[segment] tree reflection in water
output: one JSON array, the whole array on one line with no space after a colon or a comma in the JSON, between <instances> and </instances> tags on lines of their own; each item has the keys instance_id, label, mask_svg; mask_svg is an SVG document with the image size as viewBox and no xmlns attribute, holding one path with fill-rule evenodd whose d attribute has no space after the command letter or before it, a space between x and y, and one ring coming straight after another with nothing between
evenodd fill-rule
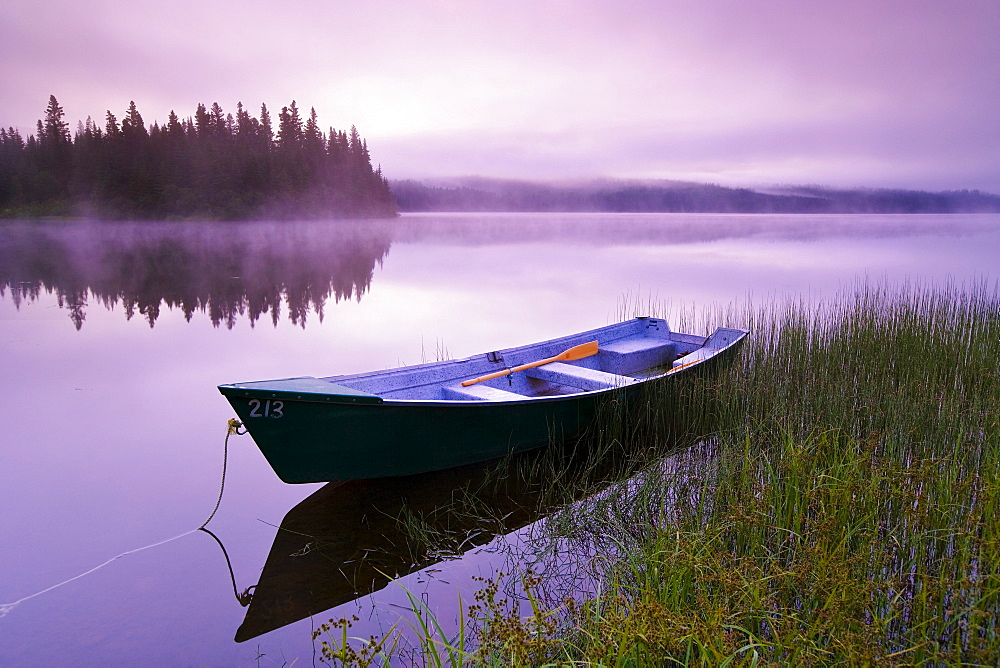
<instances>
[{"instance_id":1,"label":"tree reflection in water","mask_svg":"<svg viewBox=\"0 0 1000 668\"><path fill-rule=\"evenodd\" d=\"M382 264L391 246L391 227L384 222L367 220L323 222L157 223L12 223L0 225L0 298L9 291L16 308L53 293L78 330L83 326L91 299L111 310L121 304L127 320L139 314L153 327L163 307L181 310L188 321L199 311L207 314L214 325L232 328L242 316L253 325L266 314L276 326L281 317L282 302L286 303L289 321L304 327L310 310L322 321L324 306L330 300L360 299L370 288L376 263Z\"/></svg>"}]
</instances>

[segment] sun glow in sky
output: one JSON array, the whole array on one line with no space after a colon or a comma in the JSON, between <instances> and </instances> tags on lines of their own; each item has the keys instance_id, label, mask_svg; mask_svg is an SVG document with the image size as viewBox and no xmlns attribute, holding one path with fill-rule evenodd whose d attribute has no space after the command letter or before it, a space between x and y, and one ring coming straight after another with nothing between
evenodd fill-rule
<instances>
[{"instance_id":1,"label":"sun glow in sky","mask_svg":"<svg viewBox=\"0 0 1000 668\"><path fill-rule=\"evenodd\" d=\"M731 184L804 183L851 186L1000 189L1000 3L995 0L847 0L829 4L796 0L641 0L382 1L308 0L284 4L259 0L152 2L148 0L39 3L35 0L8 0L0 27L0 124L31 133L51 93L59 99L72 125L90 115L101 124L108 108L120 118L133 99L147 122L164 122L171 108L186 118L201 101L234 113L238 100L255 113L263 101L274 114L294 98L304 110L315 107L324 128L356 125L389 178L466 176L560 179L599 177L670 178Z\"/></svg>"}]
</instances>

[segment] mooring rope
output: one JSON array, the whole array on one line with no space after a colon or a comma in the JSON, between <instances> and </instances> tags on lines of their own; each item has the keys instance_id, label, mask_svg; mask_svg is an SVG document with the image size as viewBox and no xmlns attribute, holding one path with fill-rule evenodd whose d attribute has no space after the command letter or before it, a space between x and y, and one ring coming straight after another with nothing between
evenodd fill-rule
<instances>
[{"instance_id":1,"label":"mooring rope","mask_svg":"<svg viewBox=\"0 0 1000 668\"><path fill-rule=\"evenodd\" d=\"M198 529L193 529L168 539L121 553L94 567L89 570L35 593L18 600L12 603L0 604L0 618L4 617L16 607L23 602L41 595L70 583L94 572L123 557L148 549L166 544L196 532Z\"/></svg>"},{"instance_id":2,"label":"mooring rope","mask_svg":"<svg viewBox=\"0 0 1000 668\"><path fill-rule=\"evenodd\" d=\"M148 545L123 552L84 572L30 595L13 602L0 604L0 618L4 617L22 603L75 581L99 570L120 558L169 543L201 530L209 523L214 516L220 506L224 489L228 455L228 439L232 434L240 435L245 434L246 430L240 431L243 425L237 419L230 419L227 424L227 433L224 445L224 456L221 487L215 507L205 522L199 527L160 541ZM237 598L243 603L238 593Z\"/></svg>"},{"instance_id":3,"label":"mooring rope","mask_svg":"<svg viewBox=\"0 0 1000 668\"><path fill-rule=\"evenodd\" d=\"M197 529L204 529L213 518L220 507L224 491L227 466L228 456L228 441L231 435L241 435L246 434L246 430L240 431L243 426L241 422L234 418L230 418L227 423L227 432L224 443L224 453L221 484L218 498L214 508L209 516Z\"/></svg>"}]
</instances>

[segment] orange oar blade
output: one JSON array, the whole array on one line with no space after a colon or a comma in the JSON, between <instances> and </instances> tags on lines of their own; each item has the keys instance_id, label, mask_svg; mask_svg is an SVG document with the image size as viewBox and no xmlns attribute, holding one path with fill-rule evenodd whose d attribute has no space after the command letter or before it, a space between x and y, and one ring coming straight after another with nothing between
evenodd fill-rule
<instances>
[{"instance_id":1,"label":"orange oar blade","mask_svg":"<svg viewBox=\"0 0 1000 668\"><path fill-rule=\"evenodd\" d=\"M599 348L597 339L590 342L576 346L565 351L549 361L572 361L582 359L597 354Z\"/></svg>"},{"instance_id":2,"label":"orange oar blade","mask_svg":"<svg viewBox=\"0 0 1000 668\"><path fill-rule=\"evenodd\" d=\"M507 369L473 379L464 381L460 385L467 386L520 371L559 361L572 361L582 359L597 354L599 350L598 341L594 341L572 347L553 357L517 366L511 369Z\"/></svg>"}]
</instances>

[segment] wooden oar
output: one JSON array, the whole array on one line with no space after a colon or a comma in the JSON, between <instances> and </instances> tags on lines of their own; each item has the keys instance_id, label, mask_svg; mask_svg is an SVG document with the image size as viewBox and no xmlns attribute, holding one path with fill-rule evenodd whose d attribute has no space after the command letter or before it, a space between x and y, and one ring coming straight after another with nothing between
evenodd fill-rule
<instances>
[{"instance_id":1,"label":"wooden oar","mask_svg":"<svg viewBox=\"0 0 1000 668\"><path fill-rule=\"evenodd\" d=\"M596 340L573 347L555 356L545 359L521 365L462 382L461 386L468 386L485 381L507 375L520 371L544 365L555 362L573 361L585 358L594 355L598 352L598 341Z\"/></svg>"}]
</instances>

